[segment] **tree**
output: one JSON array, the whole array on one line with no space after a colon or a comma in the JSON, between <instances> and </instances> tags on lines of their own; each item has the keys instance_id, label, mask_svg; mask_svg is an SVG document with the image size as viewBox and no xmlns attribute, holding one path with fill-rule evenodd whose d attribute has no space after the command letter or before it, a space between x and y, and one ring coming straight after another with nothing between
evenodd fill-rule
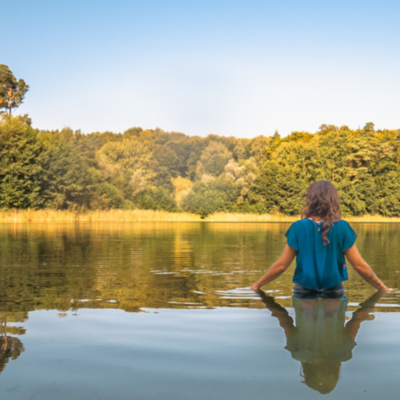
<instances>
[{"instance_id":1,"label":"tree","mask_svg":"<svg viewBox=\"0 0 400 400\"><path fill-rule=\"evenodd\" d=\"M175 201L170 193L165 189L161 187L147 187L144 191L140 192L134 199L134 204L140 209L164 210L167 211L174 212L178 211Z\"/></svg>"},{"instance_id":2,"label":"tree","mask_svg":"<svg viewBox=\"0 0 400 400\"><path fill-rule=\"evenodd\" d=\"M381 176L378 182L377 187L377 210L379 214L390 217L396 217L400 216L400 174L395 171L390 171L390 172Z\"/></svg>"},{"instance_id":3,"label":"tree","mask_svg":"<svg viewBox=\"0 0 400 400\"><path fill-rule=\"evenodd\" d=\"M41 193L42 197L45 201L45 206L54 209L65 209L80 206L88 207L90 203L91 192L94 191L94 183L87 164L82 159L76 147L72 146L72 134L67 129L60 132L40 132L37 138L42 145L45 151L42 162L41 185ZM102 187L96 189L100 191ZM103 195L102 191L98 194Z\"/></svg>"},{"instance_id":4,"label":"tree","mask_svg":"<svg viewBox=\"0 0 400 400\"><path fill-rule=\"evenodd\" d=\"M250 140L246 139L241 139L235 147L233 151L233 154L236 161L244 160L249 158L249 146Z\"/></svg>"},{"instance_id":5,"label":"tree","mask_svg":"<svg viewBox=\"0 0 400 400\"><path fill-rule=\"evenodd\" d=\"M279 141L281 138L279 132L276 130L274 134L271 139L271 146L275 145L275 143Z\"/></svg>"},{"instance_id":6,"label":"tree","mask_svg":"<svg viewBox=\"0 0 400 400\"><path fill-rule=\"evenodd\" d=\"M229 178L223 175L222 174L219 178L208 177L212 179L204 179L194 184L193 187L182 202L182 209L185 211L200 214L202 218L206 217L208 215L217 212L229 212L235 204L237 190L234 182Z\"/></svg>"},{"instance_id":7,"label":"tree","mask_svg":"<svg viewBox=\"0 0 400 400\"><path fill-rule=\"evenodd\" d=\"M296 176L296 177L311 183L312 181L318 180L316 174L317 171L316 166L316 161L317 151L316 147L309 143L297 142L291 141L293 142L284 142L273 152L272 158L275 163L283 166L287 169L292 171Z\"/></svg>"},{"instance_id":8,"label":"tree","mask_svg":"<svg viewBox=\"0 0 400 400\"><path fill-rule=\"evenodd\" d=\"M365 133L374 134L375 132L374 127L374 123L370 122L366 123L363 129L363 130Z\"/></svg>"},{"instance_id":9,"label":"tree","mask_svg":"<svg viewBox=\"0 0 400 400\"><path fill-rule=\"evenodd\" d=\"M18 107L23 101L25 94L29 89L29 87L22 78L17 81L17 80L9 68L5 64L0 64L0 109L4 108L10 115L12 113L12 109Z\"/></svg>"},{"instance_id":10,"label":"tree","mask_svg":"<svg viewBox=\"0 0 400 400\"><path fill-rule=\"evenodd\" d=\"M271 143L271 139L261 135L257 137L252 140L250 148L250 152L253 158L254 158L258 165L261 165L265 160L266 162L265 157L267 150L269 147Z\"/></svg>"},{"instance_id":11,"label":"tree","mask_svg":"<svg viewBox=\"0 0 400 400\"><path fill-rule=\"evenodd\" d=\"M122 194L116 187L111 184L105 182L98 186L96 193L91 197L90 202L90 208L95 209L100 209L104 210L111 209L119 209L124 208L124 199Z\"/></svg>"},{"instance_id":12,"label":"tree","mask_svg":"<svg viewBox=\"0 0 400 400\"><path fill-rule=\"evenodd\" d=\"M209 174L215 176L219 176L224 170L225 165L227 164L232 155L228 150L225 145L219 142L211 141L207 147L202 153L197 165L197 177L200 178L204 173Z\"/></svg>"},{"instance_id":13,"label":"tree","mask_svg":"<svg viewBox=\"0 0 400 400\"><path fill-rule=\"evenodd\" d=\"M38 208L42 206L44 202L41 191L41 178L43 174L43 163L44 149L42 143L38 140L36 131L28 125L24 123L21 117L14 117L10 115L5 115L0 122L0 208L10 209L11 208Z\"/></svg>"},{"instance_id":14,"label":"tree","mask_svg":"<svg viewBox=\"0 0 400 400\"><path fill-rule=\"evenodd\" d=\"M183 178L179 176L179 177L171 179L172 183L174 187L175 198L176 204L180 207L184 198L189 194L193 185L191 181L187 179Z\"/></svg>"},{"instance_id":15,"label":"tree","mask_svg":"<svg viewBox=\"0 0 400 400\"><path fill-rule=\"evenodd\" d=\"M220 211L223 211L225 201L224 196L222 192L212 189L202 182L196 182L192 189L189 193L184 199L182 203L182 209L187 212L195 213L200 214L201 217L204 218L210 214Z\"/></svg>"},{"instance_id":16,"label":"tree","mask_svg":"<svg viewBox=\"0 0 400 400\"><path fill-rule=\"evenodd\" d=\"M181 169L180 160L174 151L167 145L157 145L153 151L152 159L155 160L150 163L150 168L154 173L154 177L151 182L155 186L162 187L172 193L174 188L170 178L175 178L178 176Z\"/></svg>"},{"instance_id":17,"label":"tree","mask_svg":"<svg viewBox=\"0 0 400 400\"><path fill-rule=\"evenodd\" d=\"M259 172L254 184L254 191L250 199L250 203L256 204L264 207L266 212L280 212L289 215L297 215L301 213L302 206L304 201L303 196L306 191L307 187L306 183L302 179L297 179L294 173L288 168L286 168L272 161L267 161Z\"/></svg>"}]
</instances>

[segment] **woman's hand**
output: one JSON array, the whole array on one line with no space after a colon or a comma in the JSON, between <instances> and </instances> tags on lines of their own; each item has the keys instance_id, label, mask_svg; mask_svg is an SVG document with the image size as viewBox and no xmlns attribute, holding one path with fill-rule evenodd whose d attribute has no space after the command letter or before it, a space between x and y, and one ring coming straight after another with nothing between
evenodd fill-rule
<instances>
[{"instance_id":1,"label":"woman's hand","mask_svg":"<svg viewBox=\"0 0 400 400\"><path fill-rule=\"evenodd\" d=\"M258 291L260 290L260 286L256 283L252 285L251 288L253 291Z\"/></svg>"}]
</instances>

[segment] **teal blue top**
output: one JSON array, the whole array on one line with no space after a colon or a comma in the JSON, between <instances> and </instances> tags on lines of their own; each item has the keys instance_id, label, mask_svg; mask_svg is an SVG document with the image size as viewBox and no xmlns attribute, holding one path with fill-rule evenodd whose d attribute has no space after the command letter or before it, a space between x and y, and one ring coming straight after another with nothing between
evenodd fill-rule
<instances>
[{"instance_id":1,"label":"teal blue top","mask_svg":"<svg viewBox=\"0 0 400 400\"><path fill-rule=\"evenodd\" d=\"M310 290L321 291L325 290L339 284L348 279L347 269L344 251L352 247L355 242L357 236L347 221L340 220L331 225L330 230L326 235L329 240L329 244L325 245L322 240L321 230L322 222L316 222L308 218L294 222L285 234L287 238L287 244L297 251L296 266L293 281Z\"/></svg>"}]
</instances>

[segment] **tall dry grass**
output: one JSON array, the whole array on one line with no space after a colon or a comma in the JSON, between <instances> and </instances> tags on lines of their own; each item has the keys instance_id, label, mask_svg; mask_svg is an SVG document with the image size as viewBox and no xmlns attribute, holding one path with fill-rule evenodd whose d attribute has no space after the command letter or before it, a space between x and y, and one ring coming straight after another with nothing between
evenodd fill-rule
<instances>
[{"instance_id":1,"label":"tall dry grass","mask_svg":"<svg viewBox=\"0 0 400 400\"><path fill-rule=\"evenodd\" d=\"M380 223L384 223L388 222L393 223L400 223L400 217L386 217L379 215L370 215L368 214L363 216L357 217L343 217L346 221L351 222L370 222L375 223L373 222Z\"/></svg>"},{"instance_id":2,"label":"tall dry grass","mask_svg":"<svg viewBox=\"0 0 400 400\"><path fill-rule=\"evenodd\" d=\"M29 223L27 222L42 223L73 222L144 222L148 221L171 222L194 222L198 221L215 222L293 222L301 218L298 216L288 216L281 214L265 214L261 215L255 214L225 213L215 213L202 220L199 215L187 213L172 213L164 211L144 210L119 210L97 211L78 212L55 210L0 210L0 223ZM385 217L378 215L365 215L361 217L344 217L348 222L383 222L400 223L400 217Z\"/></svg>"},{"instance_id":3,"label":"tall dry grass","mask_svg":"<svg viewBox=\"0 0 400 400\"><path fill-rule=\"evenodd\" d=\"M80 213L70 211L52 210L11 210L10 211L0 210L0 222L5 223L25 223L29 222L42 223L73 222L129 222L152 221L200 221L200 216L187 213L172 213L163 211L145 210L123 210L91 211Z\"/></svg>"},{"instance_id":4,"label":"tall dry grass","mask_svg":"<svg viewBox=\"0 0 400 400\"><path fill-rule=\"evenodd\" d=\"M282 214L265 214L261 215L255 214L226 213L225 213L217 213L205 218L209 221L220 222L293 222L299 220L301 216L289 216ZM358 217L343 217L343 219L349 222L377 222L382 223L387 222L396 223L400 223L400 217L386 217L379 215L367 215L362 216Z\"/></svg>"},{"instance_id":5,"label":"tall dry grass","mask_svg":"<svg viewBox=\"0 0 400 400\"><path fill-rule=\"evenodd\" d=\"M262 214L262 215L250 213L246 214L238 213L226 213L220 212L209 216L205 219L206 221L219 222L293 222L299 219L299 216L288 216L281 214Z\"/></svg>"}]
</instances>

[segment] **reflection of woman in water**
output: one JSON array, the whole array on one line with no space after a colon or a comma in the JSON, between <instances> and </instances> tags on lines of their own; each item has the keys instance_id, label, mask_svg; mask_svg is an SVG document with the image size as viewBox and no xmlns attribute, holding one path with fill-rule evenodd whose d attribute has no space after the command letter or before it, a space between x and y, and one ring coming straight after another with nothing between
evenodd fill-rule
<instances>
[{"instance_id":1,"label":"reflection of woman in water","mask_svg":"<svg viewBox=\"0 0 400 400\"><path fill-rule=\"evenodd\" d=\"M287 340L286 349L291 352L292 357L301 362L301 374L304 383L311 388L323 394L331 392L336 386L340 376L341 363L352 359L352 349L356 346L355 338L362 322L369 319L369 314L384 292L378 292L362 304L349 321L345 323L347 300L338 293L332 292L329 296L323 295L306 296L294 295L293 304L296 315L296 325L287 310L275 302L274 298L266 295L263 291L259 291L262 300L266 306L278 320L285 333Z\"/></svg>"},{"instance_id":2,"label":"reflection of woman in water","mask_svg":"<svg viewBox=\"0 0 400 400\"><path fill-rule=\"evenodd\" d=\"M342 282L348 279L345 255L357 272L369 283L379 290L390 291L376 276L369 265L362 259L355 245L356 235L352 228L346 221L342 220L338 195L332 183L325 181L319 181L310 185L306 194L306 201L302 215L303 219L294 222L286 233L287 241L283 254L257 282L252 285L252 290L257 290L280 276L289 266L296 256L296 267L293 279L295 284L294 293L309 291L320 293L340 290L344 293Z\"/></svg>"}]
</instances>

